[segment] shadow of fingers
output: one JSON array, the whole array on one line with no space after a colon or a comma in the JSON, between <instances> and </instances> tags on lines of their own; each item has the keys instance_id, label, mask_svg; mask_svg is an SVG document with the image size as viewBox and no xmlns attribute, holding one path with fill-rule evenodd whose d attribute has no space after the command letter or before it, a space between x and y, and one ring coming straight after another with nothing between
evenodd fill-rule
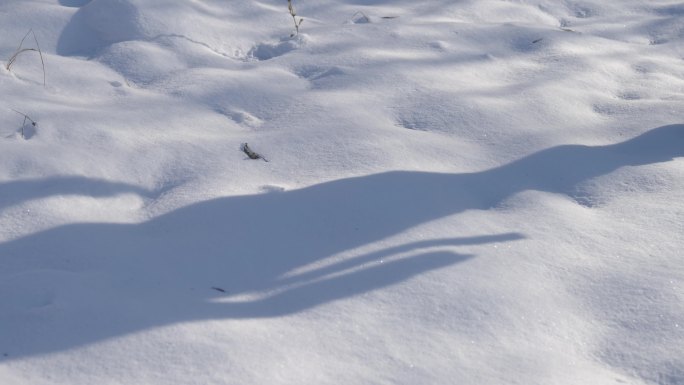
<instances>
[{"instance_id":1,"label":"shadow of fingers","mask_svg":"<svg viewBox=\"0 0 684 385\"><path fill-rule=\"evenodd\" d=\"M241 302L219 303L222 307L214 316L219 317L248 318L275 317L291 314L333 301L344 298L350 298L358 295L394 285L429 271L436 270L472 259L473 255L462 255L447 251L435 251L389 261L377 261L342 274L334 274L311 281L292 284L277 292L262 299Z\"/></svg>"}]
</instances>

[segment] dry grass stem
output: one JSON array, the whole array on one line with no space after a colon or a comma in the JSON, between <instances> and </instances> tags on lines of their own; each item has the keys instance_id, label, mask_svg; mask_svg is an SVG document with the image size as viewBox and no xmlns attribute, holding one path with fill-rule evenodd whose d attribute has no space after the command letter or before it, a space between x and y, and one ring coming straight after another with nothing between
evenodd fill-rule
<instances>
[{"instance_id":1,"label":"dry grass stem","mask_svg":"<svg viewBox=\"0 0 684 385\"><path fill-rule=\"evenodd\" d=\"M7 71L11 71L12 66L16 61L20 54L31 51L38 52L41 61L43 74L43 82L44 88L46 85L46 77L45 64L43 56L36 36L34 31L31 28L22 39L17 49L14 53L8 60L6 67ZM23 48L24 41L29 35L33 36L35 42L36 48Z\"/></svg>"},{"instance_id":2,"label":"dry grass stem","mask_svg":"<svg viewBox=\"0 0 684 385\"><path fill-rule=\"evenodd\" d=\"M300 26L304 20L303 18L299 18L299 20L297 20L297 15L291 0L288 0L288 9L291 16L292 16L295 27L295 33L291 34L291 37L298 35Z\"/></svg>"}]
</instances>

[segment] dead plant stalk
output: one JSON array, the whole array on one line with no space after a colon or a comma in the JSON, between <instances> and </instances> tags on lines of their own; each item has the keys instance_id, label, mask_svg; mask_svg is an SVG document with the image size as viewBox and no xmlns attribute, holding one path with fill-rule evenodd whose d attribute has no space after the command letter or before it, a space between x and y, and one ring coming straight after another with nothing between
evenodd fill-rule
<instances>
[{"instance_id":1,"label":"dead plant stalk","mask_svg":"<svg viewBox=\"0 0 684 385\"><path fill-rule=\"evenodd\" d=\"M42 66L43 76L43 82L44 88L46 85L46 77L45 64L43 56L35 33L31 28L21 40L19 46L12 56L8 59L6 67L7 71L11 71L12 66L16 61L20 54L31 51L40 53L39 54ZM24 42L29 35L33 36L36 48L23 48Z\"/></svg>"},{"instance_id":2,"label":"dead plant stalk","mask_svg":"<svg viewBox=\"0 0 684 385\"><path fill-rule=\"evenodd\" d=\"M291 37L297 36L299 32L299 28L304 20L303 18L299 18L299 20L297 20L297 15L294 7L292 3L292 0L288 0L288 9L291 16L292 16L295 27L295 33L291 34Z\"/></svg>"}]
</instances>

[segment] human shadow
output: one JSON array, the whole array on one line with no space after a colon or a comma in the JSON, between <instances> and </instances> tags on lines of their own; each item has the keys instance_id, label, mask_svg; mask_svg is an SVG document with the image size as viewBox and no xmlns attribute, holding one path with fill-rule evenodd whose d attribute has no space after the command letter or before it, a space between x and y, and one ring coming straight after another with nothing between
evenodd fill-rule
<instances>
[{"instance_id":1,"label":"human shadow","mask_svg":"<svg viewBox=\"0 0 684 385\"><path fill-rule=\"evenodd\" d=\"M137 186L129 184L98 179L87 178L80 176L60 176L42 179L29 179L0 183L0 212L5 208L13 206L27 201L55 196L73 196L106 197L129 193L136 194L142 197L151 198L155 192L141 188Z\"/></svg>"},{"instance_id":2,"label":"human shadow","mask_svg":"<svg viewBox=\"0 0 684 385\"><path fill-rule=\"evenodd\" d=\"M188 206L139 224L70 224L0 244L0 351L9 350L7 359L67 349L150 328L196 320L271 317L284 316L393 285L425 273L447 267L474 257L455 252L456 246L510 241L524 237L517 233L427 240L376 250L378 242L424 223L468 210L486 210L518 192L531 189L572 195L579 183L624 167L661 162L684 155L684 125L663 126L625 142L603 146L570 145L553 147L497 168L472 173L452 174L421 172L391 172L338 180L290 191L214 199Z\"/></svg>"}]
</instances>

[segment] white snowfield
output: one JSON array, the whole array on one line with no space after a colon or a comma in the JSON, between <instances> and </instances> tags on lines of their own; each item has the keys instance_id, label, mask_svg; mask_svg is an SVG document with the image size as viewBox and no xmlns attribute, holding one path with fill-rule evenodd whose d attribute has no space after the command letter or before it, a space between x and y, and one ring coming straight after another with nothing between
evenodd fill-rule
<instances>
[{"instance_id":1,"label":"white snowfield","mask_svg":"<svg viewBox=\"0 0 684 385\"><path fill-rule=\"evenodd\" d=\"M287 0L0 0L0 385L425 384L639 384L684 385L684 2L671 0L293 0L297 17L288 14ZM240 149L243 143L265 159L251 159Z\"/></svg>"}]
</instances>

